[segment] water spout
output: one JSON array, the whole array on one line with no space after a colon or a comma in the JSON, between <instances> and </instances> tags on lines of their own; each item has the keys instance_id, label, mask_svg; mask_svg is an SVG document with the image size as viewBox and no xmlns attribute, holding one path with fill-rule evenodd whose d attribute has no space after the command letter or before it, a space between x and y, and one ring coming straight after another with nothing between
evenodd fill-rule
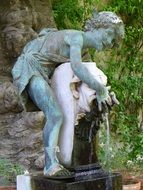
<instances>
[{"instance_id":1,"label":"water spout","mask_svg":"<svg viewBox=\"0 0 143 190\"><path fill-rule=\"evenodd\" d=\"M113 189L112 184L111 169L111 161L110 157L111 159L110 148L110 129L108 116L108 112L104 112L106 113L102 113L104 114L102 115L104 124L106 131L106 139L105 148L105 152L106 168L107 172L108 170L108 175L106 181L106 190L111 190Z\"/></svg>"},{"instance_id":2,"label":"water spout","mask_svg":"<svg viewBox=\"0 0 143 190\"><path fill-rule=\"evenodd\" d=\"M105 158L107 162L106 163L107 170L110 171L110 165L111 167L110 160L110 128L109 124L108 113L103 113L102 115L104 124L106 131L106 136L105 151Z\"/></svg>"}]
</instances>

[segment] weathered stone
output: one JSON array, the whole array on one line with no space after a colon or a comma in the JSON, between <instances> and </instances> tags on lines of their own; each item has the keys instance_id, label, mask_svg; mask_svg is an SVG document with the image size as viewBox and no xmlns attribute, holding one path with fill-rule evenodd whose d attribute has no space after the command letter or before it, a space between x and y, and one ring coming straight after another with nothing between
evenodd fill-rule
<instances>
[{"instance_id":1,"label":"weathered stone","mask_svg":"<svg viewBox=\"0 0 143 190\"><path fill-rule=\"evenodd\" d=\"M43 112L23 112L19 114L6 114L0 115L0 156L9 159L11 159L11 161L17 161L28 168L30 167L34 169L35 168L42 168L44 164L43 148L42 137L42 128L44 120L44 117Z\"/></svg>"},{"instance_id":2,"label":"weathered stone","mask_svg":"<svg viewBox=\"0 0 143 190\"><path fill-rule=\"evenodd\" d=\"M25 44L29 41L37 36L37 32L39 32L42 28L47 27L55 27L55 25L52 13L51 1L49 0L35 0L37 1L31 0L26 0L28 1L22 0L7 0L0 3L0 26L1 24L0 33L1 33L0 38L0 75L9 76L12 67L17 58L21 52Z\"/></svg>"},{"instance_id":3,"label":"weathered stone","mask_svg":"<svg viewBox=\"0 0 143 190\"><path fill-rule=\"evenodd\" d=\"M5 82L0 85L0 112L1 114L11 112L19 112L23 110L23 108L21 104L20 105L20 101L16 87L10 82Z\"/></svg>"}]
</instances>

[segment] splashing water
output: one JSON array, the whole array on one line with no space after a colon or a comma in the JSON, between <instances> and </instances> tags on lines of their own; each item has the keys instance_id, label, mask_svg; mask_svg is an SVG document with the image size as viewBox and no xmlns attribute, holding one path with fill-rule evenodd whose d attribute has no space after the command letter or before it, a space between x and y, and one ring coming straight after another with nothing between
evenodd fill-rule
<instances>
[{"instance_id":1,"label":"splashing water","mask_svg":"<svg viewBox=\"0 0 143 190\"><path fill-rule=\"evenodd\" d=\"M105 113L101 116L103 116L104 125L106 130L106 136L105 151L105 158L107 162L106 163L107 169L109 172L111 168L109 167L111 166L110 161L110 130L108 117L108 113Z\"/></svg>"},{"instance_id":2,"label":"splashing water","mask_svg":"<svg viewBox=\"0 0 143 190\"><path fill-rule=\"evenodd\" d=\"M106 131L106 136L105 151L106 167L106 169L109 173L107 178L106 181L106 190L111 190L113 189L112 185L111 170L111 164L110 160L111 161L110 146L110 129L108 116L108 112L104 113L103 113L102 117L103 117L104 124Z\"/></svg>"}]
</instances>

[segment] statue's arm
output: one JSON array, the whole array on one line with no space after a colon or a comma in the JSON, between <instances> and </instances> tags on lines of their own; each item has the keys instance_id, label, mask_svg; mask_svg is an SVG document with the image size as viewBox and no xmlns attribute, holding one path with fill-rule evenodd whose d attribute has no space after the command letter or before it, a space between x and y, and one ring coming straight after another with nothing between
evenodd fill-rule
<instances>
[{"instance_id":1,"label":"statue's arm","mask_svg":"<svg viewBox=\"0 0 143 190\"><path fill-rule=\"evenodd\" d=\"M77 35L71 40L70 47L70 60L72 69L77 77L87 84L90 88L95 90L99 101L102 101L106 99L107 97L108 92L106 88L103 84L99 83L82 63L81 53L83 45L83 40L82 35Z\"/></svg>"}]
</instances>

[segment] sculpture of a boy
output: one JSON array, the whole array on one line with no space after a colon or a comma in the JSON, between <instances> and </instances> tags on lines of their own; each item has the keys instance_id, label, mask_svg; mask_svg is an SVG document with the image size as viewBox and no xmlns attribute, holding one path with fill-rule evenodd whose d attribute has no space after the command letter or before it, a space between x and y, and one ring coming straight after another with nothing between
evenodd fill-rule
<instances>
[{"instance_id":1,"label":"sculpture of a boy","mask_svg":"<svg viewBox=\"0 0 143 190\"><path fill-rule=\"evenodd\" d=\"M44 174L48 176L64 174L67 175L69 172L59 162L57 158L58 144L58 139L59 131L63 122L63 116L60 107L57 102L53 92L50 86L49 78L51 77L53 73L55 68L59 65L65 62L70 61L72 70L79 79L85 83L92 89L96 90L96 97L100 107L102 102L105 102L108 97L108 90L104 85L99 83L82 63L82 51L88 48L94 48L99 51L103 50L107 48L112 48L120 43L124 36L124 29L123 22L115 13L103 11L103 12L96 13L92 19L87 21L85 28L85 32L81 31L73 30L47 30L49 31L44 30L45 33L41 33L38 38L28 43L25 47L22 53L18 59L12 71L14 82L18 88L20 95L26 89L29 95L35 104L44 112L46 119L46 123L43 130L43 136L45 151L45 156L46 158L45 163Z\"/></svg>"}]
</instances>

